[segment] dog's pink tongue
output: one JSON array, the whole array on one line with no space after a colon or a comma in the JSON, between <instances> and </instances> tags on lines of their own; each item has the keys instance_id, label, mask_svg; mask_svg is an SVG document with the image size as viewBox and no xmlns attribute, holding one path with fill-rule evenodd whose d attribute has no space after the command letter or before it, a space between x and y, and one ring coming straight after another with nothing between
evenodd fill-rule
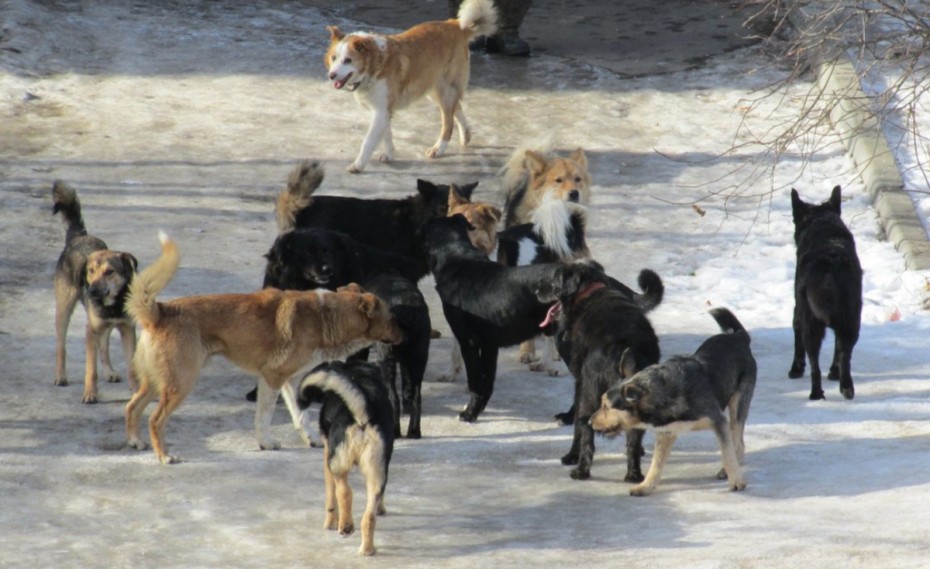
<instances>
[{"instance_id":1,"label":"dog's pink tongue","mask_svg":"<svg viewBox=\"0 0 930 569\"><path fill-rule=\"evenodd\" d=\"M340 89L344 87L346 83L346 80L338 80L334 81L334 86L336 89Z\"/></svg>"},{"instance_id":2,"label":"dog's pink tongue","mask_svg":"<svg viewBox=\"0 0 930 569\"><path fill-rule=\"evenodd\" d=\"M554 322L555 317L560 313L562 306L560 301L556 301L548 310L546 316L544 320L539 326L541 328L545 328Z\"/></svg>"}]
</instances>

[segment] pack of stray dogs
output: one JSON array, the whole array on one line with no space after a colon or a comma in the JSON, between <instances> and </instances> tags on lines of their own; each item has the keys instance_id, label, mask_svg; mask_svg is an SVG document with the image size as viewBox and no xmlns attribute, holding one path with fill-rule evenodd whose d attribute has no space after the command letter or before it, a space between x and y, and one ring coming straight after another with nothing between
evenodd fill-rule
<instances>
[{"instance_id":1,"label":"pack of stray dogs","mask_svg":"<svg viewBox=\"0 0 930 569\"><path fill-rule=\"evenodd\" d=\"M282 393L294 426L310 446L322 446L325 487L324 528L348 535L354 531L348 474L357 467L365 481L367 501L361 520L361 555L374 555L375 517L383 514L389 467L396 438L421 439L422 389L435 321L419 288L420 279L431 273L453 339L448 373L439 379L453 381L464 371L469 394L458 419L474 423L492 401L500 349L519 345L519 360L535 371L556 375L559 358L574 377L574 397L554 419L572 428L571 446L561 460L575 480L590 478L597 434L626 436L626 479L634 496L654 493L674 442L683 432L711 429L719 444L722 466L716 475L732 492L746 489L744 433L758 373L749 333L732 312L720 306L709 311L721 330L692 353L663 359L648 313L661 304L666 290L659 274L643 267L635 290L606 273L585 240L593 184L583 148L563 154L545 146L517 148L498 174L501 187L499 204L472 200L476 183L443 185L416 179L412 195L402 199L367 199L317 194L325 179L322 162L309 160L296 164L274 206L278 235L267 252L263 288L258 292L206 294L162 301L158 298L179 270L182 249L171 236L159 232L160 258L140 270L133 254L114 250L87 232L77 191L61 180L52 187L53 212L62 216L67 232L55 273L56 385L68 385L65 346L70 319L79 300L87 312L83 403L98 402L98 357L107 382L122 381L109 360L109 338L114 327L120 334L132 396L124 411L128 447L152 450L163 465L180 461L167 451L166 428L170 417L195 387L204 363L218 354L257 378L255 430L260 449L281 448L270 434L271 415ZM348 172L361 173L381 146L383 163L394 159L390 121L395 111L426 95L438 103L441 113L441 137L425 154L432 160L445 154L454 127L463 146L472 139L461 104L469 78L468 42L496 30L496 11L491 0L466 0L454 20L423 23L395 36L330 29L331 43L324 60L334 88L348 90L373 111L372 124ZM828 327L837 338L829 374L846 400L855 397L850 360L859 335L863 277L853 237L841 218L841 189L837 185L824 203L808 203L790 191L797 253L793 323L795 346L788 377L800 378L810 364L811 400L825 399L818 353ZM655 432L656 443L645 475L641 465L645 430ZM139 434L143 412L157 399L148 421L149 443ZM311 423L306 409L320 405L318 426Z\"/></svg>"}]
</instances>

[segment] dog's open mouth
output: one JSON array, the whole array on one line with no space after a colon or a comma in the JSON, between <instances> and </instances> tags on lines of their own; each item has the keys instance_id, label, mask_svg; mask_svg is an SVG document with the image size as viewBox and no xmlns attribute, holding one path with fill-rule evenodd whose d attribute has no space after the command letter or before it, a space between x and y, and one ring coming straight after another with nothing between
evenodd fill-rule
<instances>
[{"instance_id":1,"label":"dog's open mouth","mask_svg":"<svg viewBox=\"0 0 930 569\"><path fill-rule=\"evenodd\" d=\"M341 89L345 87L348 83L353 74L351 71L348 75L341 79L335 79L333 84L336 89ZM352 90L357 87L357 83L349 86Z\"/></svg>"}]
</instances>

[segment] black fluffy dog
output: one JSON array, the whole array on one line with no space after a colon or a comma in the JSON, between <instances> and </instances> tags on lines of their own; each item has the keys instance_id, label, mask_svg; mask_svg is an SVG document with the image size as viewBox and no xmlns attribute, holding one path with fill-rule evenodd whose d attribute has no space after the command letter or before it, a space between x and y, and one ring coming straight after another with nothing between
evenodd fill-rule
<instances>
[{"instance_id":1,"label":"black fluffy dog","mask_svg":"<svg viewBox=\"0 0 930 569\"><path fill-rule=\"evenodd\" d=\"M660 357L658 340L642 306L625 293L611 288L609 278L598 263L582 261L558 269L554 279L538 291L539 301L553 303L545 323L557 318L556 342L560 354L575 377L573 442L570 450L562 459L563 464L577 464L570 474L573 479L588 479L595 449L593 432L588 419L599 409L601 396L620 377L620 362L627 349L637 369L656 363ZM643 480L641 465L643 431L632 430L627 433L627 481L636 482ZM651 271L642 270L639 281L644 287L643 302L648 305L657 304L663 290L659 277Z\"/></svg>"},{"instance_id":2,"label":"black fluffy dog","mask_svg":"<svg viewBox=\"0 0 930 569\"><path fill-rule=\"evenodd\" d=\"M854 387L850 368L853 349L859 337L862 305L862 272L853 236L841 219L841 187L835 186L828 202L817 205L803 202L794 188L791 194L797 256L795 280L795 305L793 321L795 350L789 376L794 379L804 376L805 352L810 363L811 391L810 400L824 399L819 355L826 327L832 328L836 337L832 363L828 375L829 379L840 379L840 393L847 399L854 399Z\"/></svg>"},{"instance_id":3,"label":"black fluffy dog","mask_svg":"<svg viewBox=\"0 0 930 569\"><path fill-rule=\"evenodd\" d=\"M450 186L439 185L423 180L417 180L417 194L403 199L365 199L336 196L313 196L325 177L320 162L304 161L290 175L287 186L279 195L276 206L276 215L279 231L284 232L296 227L318 227L342 232L363 244L417 260L419 264L419 281L428 271L427 260L416 232L427 220L447 216ZM455 186L463 199L469 199L477 183Z\"/></svg>"},{"instance_id":4,"label":"black fluffy dog","mask_svg":"<svg viewBox=\"0 0 930 569\"><path fill-rule=\"evenodd\" d=\"M290 290L333 289L355 283L387 302L406 338L400 345L381 347L383 371L389 386L397 417L395 435L400 437L400 407L396 391L396 369L400 368L404 406L410 413L407 438L421 438L421 388L429 353L431 323L426 302L415 283L419 269L417 261L363 245L344 235L330 230L314 229L298 229L279 235L268 253L264 286Z\"/></svg>"},{"instance_id":5,"label":"black fluffy dog","mask_svg":"<svg viewBox=\"0 0 930 569\"><path fill-rule=\"evenodd\" d=\"M468 237L469 223L462 215L429 221L424 227L422 235L444 314L461 349L466 371L471 399L459 416L461 421L474 422L486 406L493 392L499 348L518 344L539 334L539 324L546 314L548 306L537 299L536 291L544 283L551 281L560 265L542 264L519 267L508 267L489 260L485 254L474 248Z\"/></svg>"},{"instance_id":6,"label":"black fluffy dog","mask_svg":"<svg viewBox=\"0 0 930 569\"><path fill-rule=\"evenodd\" d=\"M324 529L338 529L343 536L353 533L352 494L348 479L351 469L357 465L365 480L367 504L361 522L362 543L359 550L362 555L375 554L374 535L376 515L385 515L384 498L394 441L392 427L394 420L387 392L378 368L365 362L330 362L317 367L300 382L298 404L302 410L316 402L322 402L320 417L320 428L324 441L325 512Z\"/></svg>"}]
</instances>

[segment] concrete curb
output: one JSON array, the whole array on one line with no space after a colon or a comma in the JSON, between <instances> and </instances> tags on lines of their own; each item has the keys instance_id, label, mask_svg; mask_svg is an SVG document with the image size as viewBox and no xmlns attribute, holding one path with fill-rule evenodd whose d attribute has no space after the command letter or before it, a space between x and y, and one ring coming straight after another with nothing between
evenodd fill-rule
<instances>
[{"instance_id":1,"label":"concrete curb","mask_svg":"<svg viewBox=\"0 0 930 569\"><path fill-rule=\"evenodd\" d=\"M837 60L821 64L816 68L818 84L830 107L830 118L834 128L840 135L856 166L883 224L887 237L904 256L906 268L910 270L930 270L930 244L925 230L914 208L913 202L906 191L892 152L880 128L880 122L864 103L868 98L862 90L853 63L844 55Z\"/></svg>"}]
</instances>

